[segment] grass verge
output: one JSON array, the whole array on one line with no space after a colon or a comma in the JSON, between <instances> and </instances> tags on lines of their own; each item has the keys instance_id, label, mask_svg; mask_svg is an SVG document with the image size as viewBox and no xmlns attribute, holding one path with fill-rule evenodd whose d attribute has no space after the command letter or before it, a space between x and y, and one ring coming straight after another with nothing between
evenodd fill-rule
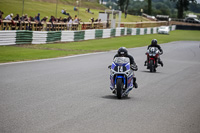
<instances>
[{"instance_id":1,"label":"grass verge","mask_svg":"<svg viewBox=\"0 0 200 133\"><path fill-rule=\"evenodd\" d=\"M100 10L101 12L103 11L107 8L95 2L91 2L83 1L82 2L79 8L79 12L73 10L75 5L76 5L76 0L58 0L60 1L57 6L57 15L56 12L56 0L25 0L24 3L24 11L23 13L28 15L29 16L35 17L38 13L40 13L40 17L41 19L46 16L48 16L48 22L50 18L50 16L60 17L62 18L67 17L69 17L61 13L62 8L63 9L66 9L66 11L68 14L69 12L73 19L75 15L79 15L77 16L84 22L89 22L89 19L93 18L96 19L98 18ZM0 10L4 12L3 18L4 16L4 18L11 13L13 13L15 17L17 13L18 14L22 17L23 1L24 0L0 0ZM136 22L141 21L141 18L144 21L149 21L145 18L142 18L139 16L128 15L126 19L125 20L124 13L122 15L121 22ZM91 8L91 12L95 13L93 14L87 13L85 12L86 8Z\"/></svg>"},{"instance_id":2,"label":"grass verge","mask_svg":"<svg viewBox=\"0 0 200 133\"><path fill-rule=\"evenodd\" d=\"M47 44L33 45L22 45L4 46L0 46L0 63L11 62L30 60L42 59L49 58L60 57L79 54L90 53L94 52L103 51L115 50L122 46L124 46L128 48L140 47L149 45L152 39L156 38L157 39L159 44L175 41L200 41L200 31L190 31L180 30L170 31L170 35L155 34L145 35L126 36L120 37L110 38L104 39L90 40L78 42L62 43Z\"/></svg>"}]
</instances>

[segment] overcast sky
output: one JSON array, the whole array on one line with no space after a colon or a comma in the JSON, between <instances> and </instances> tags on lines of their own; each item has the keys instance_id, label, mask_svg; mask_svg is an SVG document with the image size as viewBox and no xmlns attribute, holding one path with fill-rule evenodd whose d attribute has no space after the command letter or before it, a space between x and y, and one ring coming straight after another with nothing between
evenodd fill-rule
<instances>
[{"instance_id":1,"label":"overcast sky","mask_svg":"<svg viewBox=\"0 0 200 133\"><path fill-rule=\"evenodd\" d=\"M199 2L200 4L200 0L196 0L198 4Z\"/></svg>"}]
</instances>

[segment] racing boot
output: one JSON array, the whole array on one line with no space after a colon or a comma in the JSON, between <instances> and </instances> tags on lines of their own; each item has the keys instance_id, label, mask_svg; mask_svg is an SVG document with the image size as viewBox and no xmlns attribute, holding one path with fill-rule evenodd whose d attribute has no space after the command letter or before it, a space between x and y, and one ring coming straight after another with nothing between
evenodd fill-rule
<instances>
[{"instance_id":1,"label":"racing boot","mask_svg":"<svg viewBox=\"0 0 200 133\"><path fill-rule=\"evenodd\" d=\"M145 61L144 64L144 66L147 66L147 61Z\"/></svg>"},{"instance_id":2,"label":"racing boot","mask_svg":"<svg viewBox=\"0 0 200 133\"><path fill-rule=\"evenodd\" d=\"M158 62L163 68L163 62L159 59L158 58Z\"/></svg>"},{"instance_id":3,"label":"racing boot","mask_svg":"<svg viewBox=\"0 0 200 133\"><path fill-rule=\"evenodd\" d=\"M138 88L138 84L136 83L136 79L137 78L133 77L133 86L136 88Z\"/></svg>"}]
</instances>

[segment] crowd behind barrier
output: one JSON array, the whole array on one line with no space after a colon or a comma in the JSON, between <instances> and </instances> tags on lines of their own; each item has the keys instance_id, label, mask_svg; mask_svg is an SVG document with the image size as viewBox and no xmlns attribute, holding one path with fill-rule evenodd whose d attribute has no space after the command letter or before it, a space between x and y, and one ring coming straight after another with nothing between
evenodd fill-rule
<instances>
[{"instance_id":1,"label":"crowd behind barrier","mask_svg":"<svg viewBox=\"0 0 200 133\"><path fill-rule=\"evenodd\" d=\"M74 31L79 30L98 29L106 29L111 28L110 25L112 24L105 22L89 22L71 23L68 22L64 23L59 23L43 22L39 23L35 22L21 21L4 20L1 22L0 29L1 30L20 30L39 31L53 31L70 30ZM122 22L120 23L120 27L135 28L142 28L153 27L157 27L165 25L169 25L167 21L155 21L151 22L147 21L149 22ZM116 28L118 24L119 23L116 23Z\"/></svg>"},{"instance_id":2,"label":"crowd behind barrier","mask_svg":"<svg viewBox=\"0 0 200 133\"><path fill-rule=\"evenodd\" d=\"M40 19L40 13L38 13L35 17L29 16L26 14L20 17L18 13L14 17L13 14L8 14L4 19L3 14L4 14L1 10L0 13L0 30L19 30L38 31L61 31L70 30L75 31L79 30L98 29L107 29L111 28L111 20L102 22L101 19L95 19L93 18L89 19L89 22L82 22L80 18L78 18L76 14L74 18L71 17L69 13L66 13L66 10L62 9L62 15L63 13L69 17L60 18L62 17L56 18L53 16L51 16L48 21L48 16L44 17L45 18ZM119 27L135 28L137 28L158 27L164 25L169 25L169 21L148 21L144 22L121 22ZM85 11L88 13L92 13L89 8ZM118 27L118 23L117 22L115 27Z\"/></svg>"},{"instance_id":3,"label":"crowd behind barrier","mask_svg":"<svg viewBox=\"0 0 200 133\"><path fill-rule=\"evenodd\" d=\"M57 31L70 30L75 31L79 30L98 29L107 29L111 28L111 20L102 22L101 19L95 19L93 18L89 19L89 22L82 22L82 20L75 15L73 19L68 12L67 14L65 9L63 9L61 14L65 14L69 17L60 18L62 17L57 18L53 16L51 16L48 21L48 16L44 17L45 18L40 19L40 13L39 13L34 17L26 15L28 14L23 15L20 17L17 13L15 17L12 12L10 15L9 13L6 17L2 17L4 13L0 10L0 30L20 30L39 31ZM121 22L119 27L136 28L157 27L160 26L170 24L166 21L149 21L145 22ZM87 8L86 11L88 13L92 13L89 8ZM116 27L118 27L118 23L116 23Z\"/></svg>"},{"instance_id":4,"label":"crowd behind barrier","mask_svg":"<svg viewBox=\"0 0 200 133\"><path fill-rule=\"evenodd\" d=\"M96 29L102 29L107 28L106 25L106 23L102 22L90 22L82 23L84 22L76 23L59 23L43 22L39 23L35 22L21 21L3 20L1 23L0 28L0 30L21 30L38 31L52 31L69 30L79 30Z\"/></svg>"},{"instance_id":5,"label":"crowd behind barrier","mask_svg":"<svg viewBox=\"0 0 200 133\"><path fill-rule=\"evenodd\" d=\"M62 14L67 15L67 16L63 18L61 17L57 18L53 16L51 16L48 20L48 16L41 18L40 13L38 13L35 17L29 16L27 14L20 16L17 13L15 17L13 14L14 13L7 14L9 15L3 16L4 12L0 10L0 30L20 30L39 31L50 31L69 30L74 30L93 29L102 29L106 27L103 27L103 22L102 24L101 19L96 19L92 18L88 21L92 23L83 23L81 19L76 15L75 15L73 19L68 12L67 14L65 9L61 10ZM75 8L76 9L75 11L79 10L76 8Z\"/></svg>"}]
</instances>

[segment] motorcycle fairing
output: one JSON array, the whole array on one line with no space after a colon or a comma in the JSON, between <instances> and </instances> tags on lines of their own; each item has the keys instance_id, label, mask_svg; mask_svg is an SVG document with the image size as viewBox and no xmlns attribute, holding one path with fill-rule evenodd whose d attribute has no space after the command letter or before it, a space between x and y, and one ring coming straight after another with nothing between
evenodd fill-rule
<instances>
[{"instance_id":1,"label":"motorcycle fairing","mask_svg":"<svg viewBox=\"0 0 200 133\"><path fill-rule=\"evenodd\" d=\"M118 78L124 79L123 80L123 82L126 88L126 93L128 93L131 89L132 91L133 85L133 71L130 70L130 63L129 58L127 62L127 59L123 59L126 58L127 57L121 57L122 59L119 59L120 57L118 59L116 59L112 62L110 76L110 88L111 90L115 89L116 82Z\"/></svg>"}]
</instances>

